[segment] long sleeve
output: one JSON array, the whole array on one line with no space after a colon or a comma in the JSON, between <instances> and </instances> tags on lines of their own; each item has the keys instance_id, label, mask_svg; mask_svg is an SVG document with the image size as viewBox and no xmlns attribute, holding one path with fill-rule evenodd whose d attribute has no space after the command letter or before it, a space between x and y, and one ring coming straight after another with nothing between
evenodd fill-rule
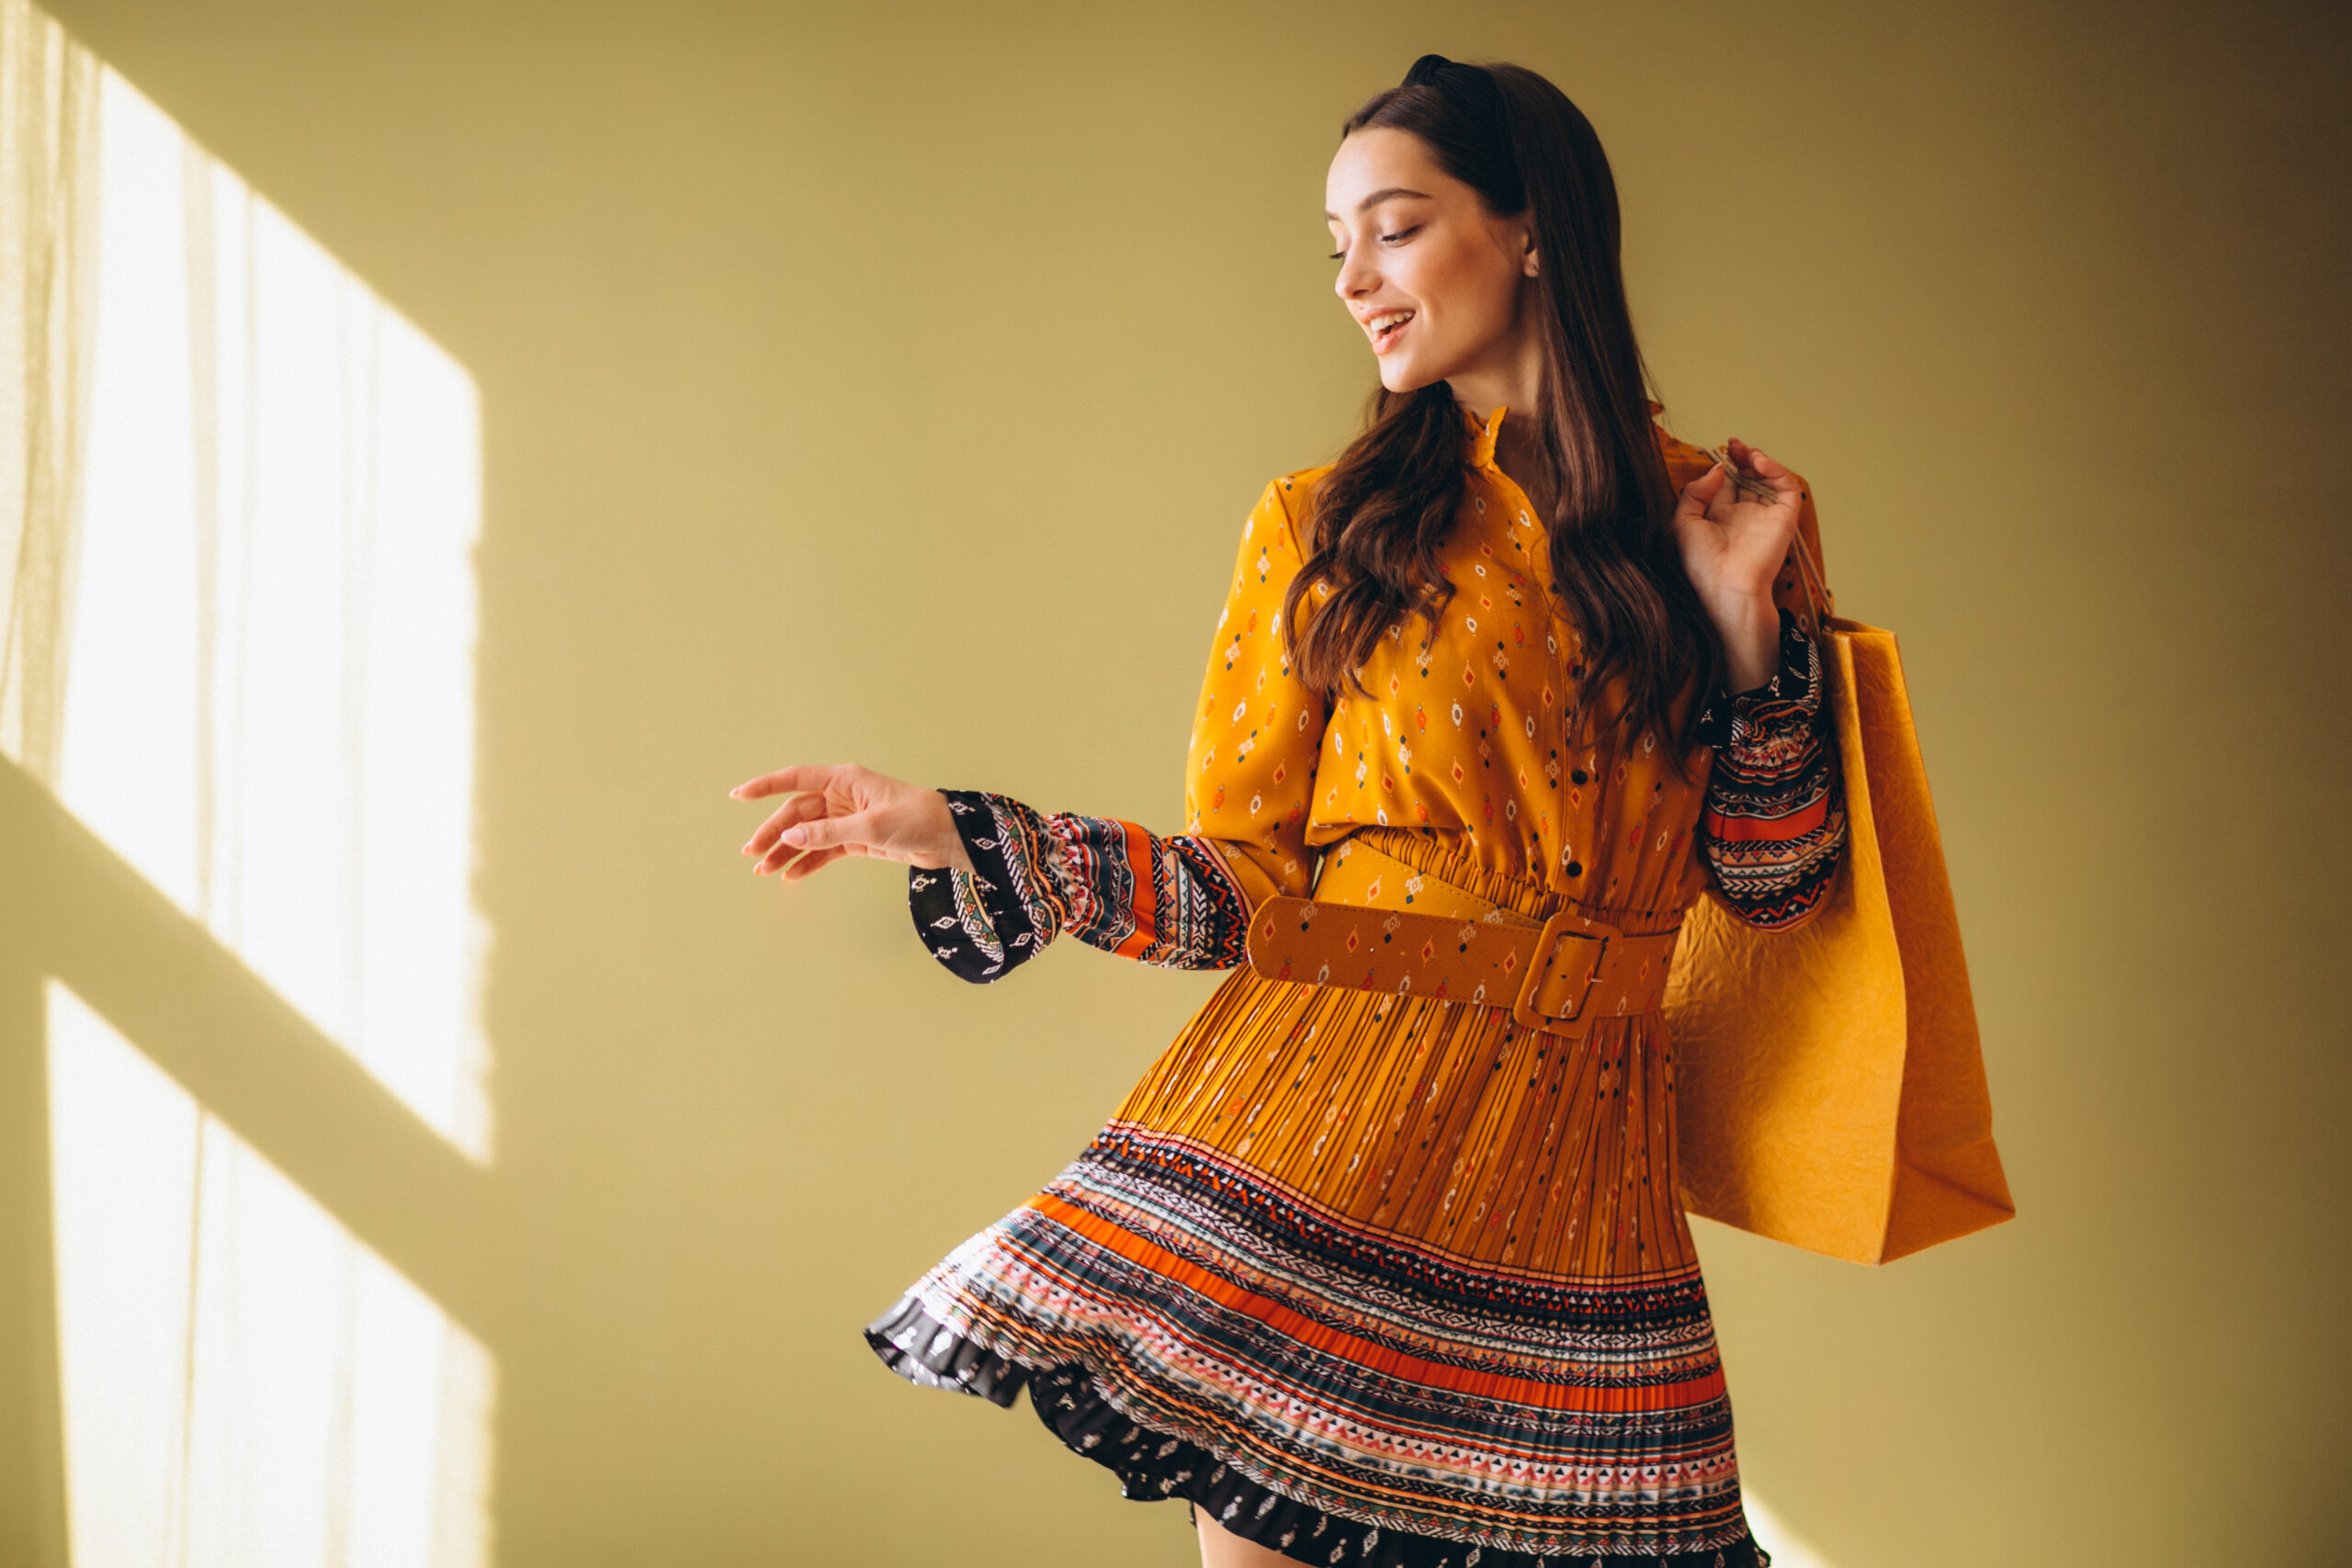
<instances>
[{"instance_id":1,"label":"long sleeve","mask_svg":"<svg viewBox=\"0 0 2352 1568\"><path fill-rule=\"evenodd\" d=\"M1715 700L1699 723L1716 749L1700 821L1700 847L1723 903L1744 921L1758 928L1784 929L1801 923L1823 904L1843 857L1848 827L1836 746L1828 732L1818 647L1784 606L1781 611L1780 669L1762 687Z\"/></svg>"},{"instance_id":2,"label":"long sleeve","mask_svg":"<svg viewBox=\"0 0 2352 1568\"><path fill-rule=\"evenodd\" d=\"M1243 962L1249 913L1268 896L1306 893L1312 886L1312 856L1305 842L1306 815L1328 713L1321 697L1295 677L1280 635L1283 596L1301 564L1291 509L1304 501L1294 478L1271 483L1247 522L1226 604L1217 625L1191 740L1184 796L1187 833L1164 837L1121 819L1043 813L1008 796L983 792L944 791L974 871L911 871L910 913L934 957L961 978L980 983L999 978L1064 934L1114 953L1168 967L1220 970Z\"/></svg>"}]
</instances>

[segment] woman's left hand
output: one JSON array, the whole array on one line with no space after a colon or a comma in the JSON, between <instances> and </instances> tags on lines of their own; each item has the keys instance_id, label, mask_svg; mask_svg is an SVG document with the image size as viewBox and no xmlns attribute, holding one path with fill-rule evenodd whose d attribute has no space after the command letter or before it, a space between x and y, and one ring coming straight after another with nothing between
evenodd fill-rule
<instances>
[{"instance_id":1,"label":"woman's left hand","mask_svg":"<svg viewBox=\"0 0 2352 1568\"><path fill-rule=\"evenodd\" d=\"M1800 522L1803 479L1765 454L1735 439L1725 448L1742 477L1753 486L1770 490L1775 499L1766 502L1734 482L1732 471L1719 463L1684 488L1672 521L1687 574L1717 628L1727 661L1727 688L1736 694L1765 683L1778 669L1779 618L1772 596L1773 580L1784 563Z\"/></svg>"}]
</instances>

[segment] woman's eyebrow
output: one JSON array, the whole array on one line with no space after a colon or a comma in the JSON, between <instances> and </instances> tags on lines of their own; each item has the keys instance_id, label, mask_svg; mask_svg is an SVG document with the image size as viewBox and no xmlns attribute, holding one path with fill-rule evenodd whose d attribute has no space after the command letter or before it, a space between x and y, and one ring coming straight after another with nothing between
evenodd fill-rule
<instances>
[{"instance_id":1,"label":"woman's eyebrow","mask_svg":"<svg viewBox=\"0 0 2352 1568\"><path fill-rule=\"evenodd\" d=\"M1360 214L1367 211L1383 201L1399 197L1429 199L1425 193L1401 186L1390 186L1373 193L1358 203L1356 210ZM1327 220L1337 220L1337 215L1326 210Z\"/></svg>"}]
</instances>

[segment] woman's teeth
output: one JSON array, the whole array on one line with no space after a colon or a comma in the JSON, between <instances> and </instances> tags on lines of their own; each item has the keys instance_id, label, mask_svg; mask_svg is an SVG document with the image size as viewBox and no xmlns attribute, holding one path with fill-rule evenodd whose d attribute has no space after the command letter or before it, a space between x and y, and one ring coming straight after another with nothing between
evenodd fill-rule
<instances>
[{"instance_id":1,"label":"woman's teeth","mask_svg":"<svg viewBox=\"0 0 2352 1568\"><path fill-rule=\"evenodd\" d=\"M1385 353L1404 326L1414 318L1416 311L1406 310L1383 312L1366 319L1364 323L1372 337L1372 344L1376 353Z\"/></svg>"}]
</instances>

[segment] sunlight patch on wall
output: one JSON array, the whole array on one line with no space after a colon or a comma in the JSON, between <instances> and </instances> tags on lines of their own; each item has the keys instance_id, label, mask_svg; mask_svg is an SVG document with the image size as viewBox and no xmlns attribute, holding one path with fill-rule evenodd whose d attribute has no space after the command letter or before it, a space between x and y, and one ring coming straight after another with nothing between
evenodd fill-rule
<instances>
[{"instance_id":1,"label":"sunlight patch on wall","mask_svg":"<svg viewBox=\"0 0 2352 1568\"><path fill-rule=\"evenodd\" d=\"M32 328L0 325L0 379L24 389L26 439L0 451L27 479L16 548L0 555L0 748L424 1124L478 1165L492 1156L480 997L487 934L470 902L480 409L467 373L137 93L18 0L0 0L0 122L35 125L48 82L51 153L36 156L0 135L0 183L53 219L37 267L0 250L0 287L22 294ZM488 1561L492 1358L453 1319L59 983L48 1001L60 1362L73 1560L83 1568L475 1568Z\"/></svg>"},{"instance_id":2,"label":"sunlight patch on wall","mask_svg":"<svg viewBox=\"0 0 2352 1568\"><path fill-rule=\"evenodd\" d=\"M1804 1541L1796 1536L1760 1498L1749 1491L1743 1499L1756 1541L1770 1555L1773 1568L1831 1568L1829 1562Z\"/></svg>"},{"instance_id":3,"label":"sunlight patch on wall","mask_svg":"<svg viewBox=\"0 0 2352 1568\"><path fill-rule=\"evenodd\" d=\"M471 1568L488 1561L485 1432L492 1371L491 1359L434 1303L367 1249L62 986L51 983L49 1002L50 1068L71 1532L77 1568Z\"/></svg>"},{"instance_id":4,"label":"sunlight patch on wall","mask_svg":"<svg viewBox=\"0 0 2352 1568\"><path fill-rule=\"evenodd\" d=\"M478 408L464 370L110 71L100 94L100 207L88 436L58 786L61 800L444 1137L484 1162L492 1141L478 1002L485 933L470 905L474 594L470 552L479 526Z\"/></svg>"}]
</instances>

